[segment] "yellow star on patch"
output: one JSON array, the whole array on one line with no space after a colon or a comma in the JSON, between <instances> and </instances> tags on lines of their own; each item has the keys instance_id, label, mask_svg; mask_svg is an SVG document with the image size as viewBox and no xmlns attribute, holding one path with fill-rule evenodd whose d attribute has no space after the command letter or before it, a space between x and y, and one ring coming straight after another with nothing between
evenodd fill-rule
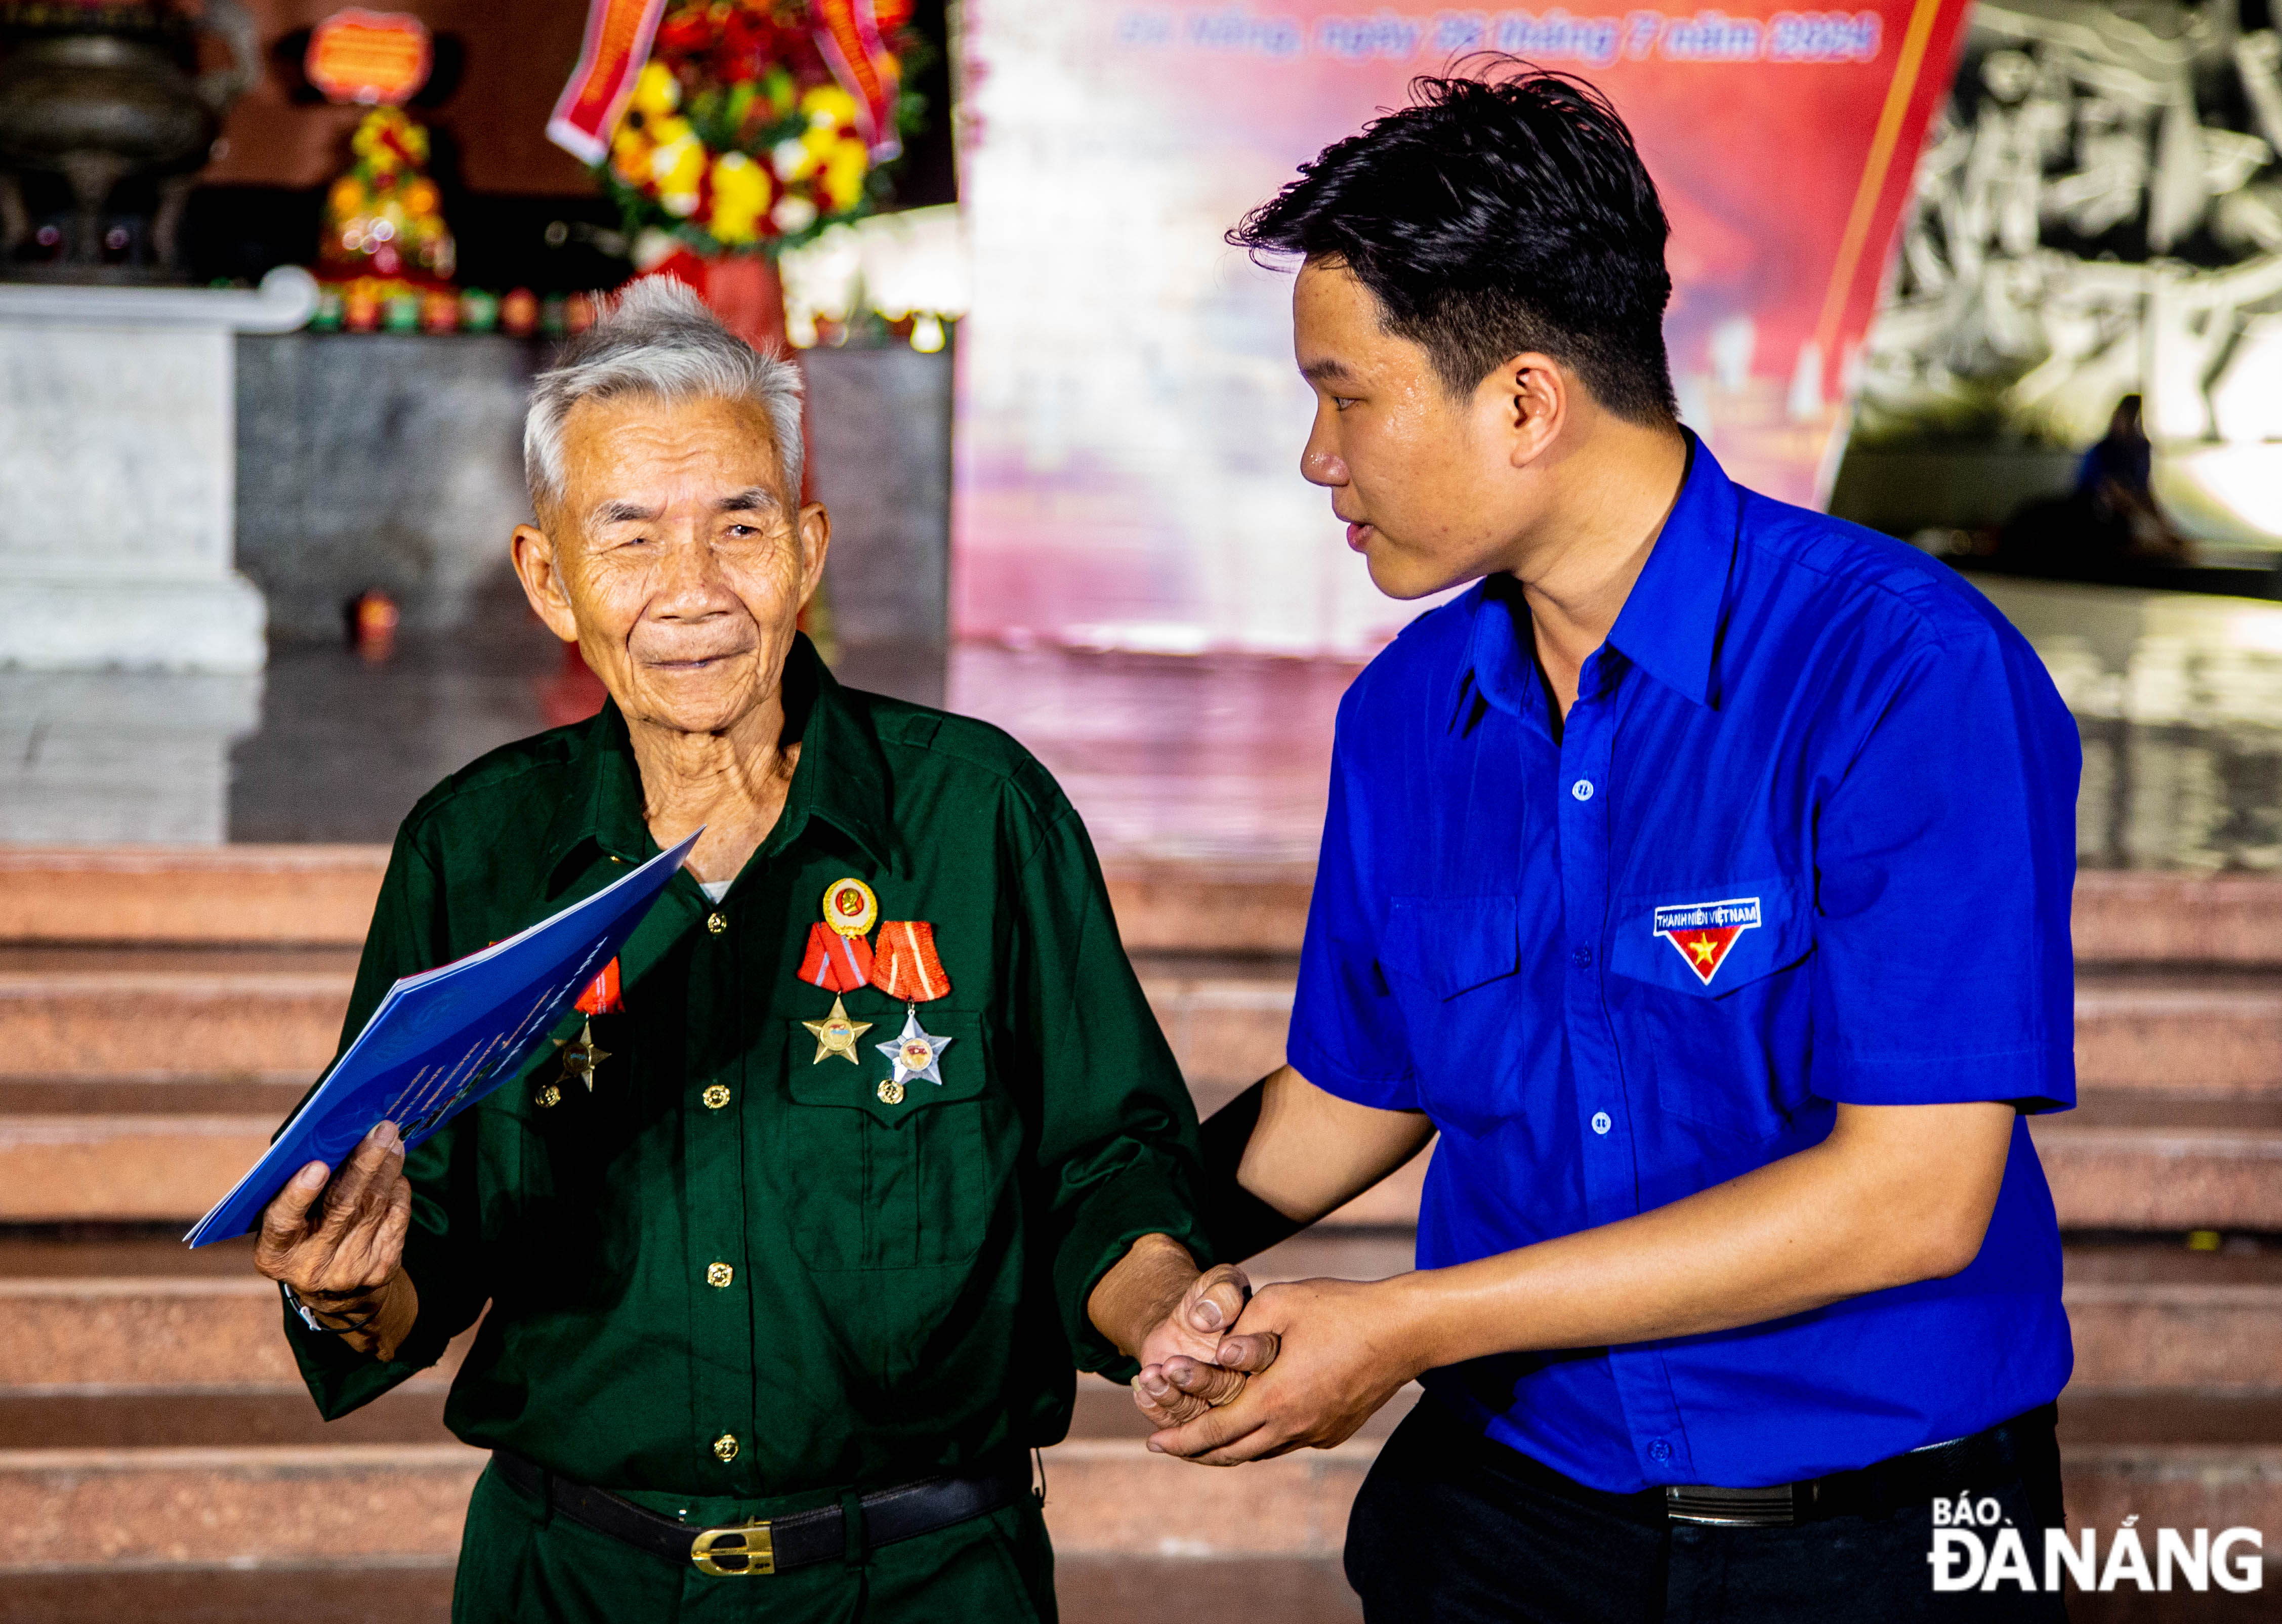
<instances>
[{"instance_id":1,"label":"yellow star on patch","mask_svg":"<svg viewBox=\"0 0 2282 1624\"><path fill-rule=\"evenodd\" d=\"M1700 937L1687 944L1688 948L1698 964L1711 962L1717 951L1717 943L1707 937Z\"/></svg>"},{"instance_id":2,"label":"yellow star on patch","mask_svg":"<svg viewBox=\"0 0 2282 1624\"><path fill-rule=\"evenodd\" d=\"M858 1039L871 1029L872 1023L850 1021L841 998L836 995L831 1011L825 1020L801 1023L817 1038L818 1045L811 1064L819 1063L829 1055L838 1055L854 1064L862 1064L855 1047Z\"/></svg>"}]
</instances>

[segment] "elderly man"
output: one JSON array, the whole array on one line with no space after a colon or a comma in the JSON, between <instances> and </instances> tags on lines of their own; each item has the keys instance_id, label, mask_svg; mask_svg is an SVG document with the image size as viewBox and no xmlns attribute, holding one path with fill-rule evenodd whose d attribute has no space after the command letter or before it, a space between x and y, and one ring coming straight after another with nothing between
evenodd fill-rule
<instances>
[{"instance_id":1,"label":"elderly man","mask_svg":"<svg viewBox=\"0 0 2282 1624\"><path fill-rule=\"evenodd\" d=\"M1126 1371L1181 1352L1207 1357L1242 1301L1240 1279L1197 1271L1195 1120L1181 1080L1126 960L1083 828L1047 773L1006 735L982 724L840 688L794 626L822 575L830 528L823 508L800 505L799 376L733 338L677 284L642 281L536 385L524 443L536 524L515 532L513 561L532 607L602 676L611 701L594 719L502 748L439 785L402 825L367 944L345 1030L357 1032L392 982L507 937L701 828L703 836L552 1058L468 1111L408 1159L385 1123L340 1167L307 1166L266 1212L257 1262L286 1288L286 1331L322 1412L338 1417L404 1381L484 1314L446 1410L453 1431L493 1454L471 1501L454 1606L458 1620L1052 1619L1052 1559L1024 1451L1061 1437L1072 1411L1072 1365Z\"/></svg>"}]
</instances>

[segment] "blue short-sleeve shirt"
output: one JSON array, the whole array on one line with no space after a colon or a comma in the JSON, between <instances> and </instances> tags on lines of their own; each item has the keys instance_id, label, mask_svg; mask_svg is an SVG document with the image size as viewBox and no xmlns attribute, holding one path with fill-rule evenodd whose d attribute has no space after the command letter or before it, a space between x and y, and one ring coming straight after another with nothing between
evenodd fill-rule
<instances>
[{"instance_id":1,"label":"blue short-sleeve shirt","mask_svg":"<svg viewBox=\"0 0 2282 1624\"><path fill-rule=\"evenodd\" d=\"M1414 623L1355 681L1339 709L1330 805L1287 1056L1311 1082L1365 1106L1424 1111L1440 1131L1421 1208L1418 1265L1453 1266L1667 1205L1823 1140L1837 1105L2006 1100L2035 1111L2074 1104L2069 913L2079 746L2073 721L2025 640L1948 568L1882 536L1741 490L1696 442L1680 495L1604 646L1587 660L1565 725L1534 671L1527 612L1511 578L1494 577ZM1629 1492L1653 1484L1770 1485L1846 1469L1983 1428L2053 1398L2071 1369L2055 1211L2022 1118L1981 1254L1958 1276L1870 1294L1766 1325L1649 1344L1492 1357L1428 1373L1427 1387L1504 1442L1598 1489Z\"/></svg>"}]
</instances>

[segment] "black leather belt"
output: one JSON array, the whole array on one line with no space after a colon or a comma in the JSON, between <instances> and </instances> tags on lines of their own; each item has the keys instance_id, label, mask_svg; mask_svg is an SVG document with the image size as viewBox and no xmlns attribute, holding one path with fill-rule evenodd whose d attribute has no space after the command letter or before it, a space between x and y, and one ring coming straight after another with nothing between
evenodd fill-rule
<instances>
[{"instance_id":1,"label":"black leather belt","mask_svg":"<svg viewBox=\"0 0 2282 1624\"><path fill-rule=\"evenodd\" d=\"M1665 1514L1672 1522L1726 1527L1785 1527L1851 1516L1880 1519L1900 1508L1991 1487L2020 1478L2035 1498L2048 1474L2052 1496L2057 1496L2056 1404L2047 1404L1983 1432L1902 1454L1862 1468L1792 1483L1750 1489L1678 1485L1663 1489ZM2061 1526L2050 1511L2038 1507L2047 1526Z\"/></svg>"},{"instance_id":2,"label":"black leather belt","mask_svg":"<svg viewBox=\"0 0 2282 1624\"><path fill-rule=\"evenodd\" d=\"M841 1504L834 1504L775 1518L718 1527L700 1527L646 1509L602 1489L569 1480L507 1450L493 1450L493 1465L507 1481L548 1502L559 1513L591 1529L676 1564L687 1562L716 1577L762 1574L849 1557L851 1546ZM1014 1504L1032 1488L1029 1465L1024 1461L988 1473L930 1479L860 1496L858 1550L865 1551L960 1523Z\"/></svg>"}]
</instances>

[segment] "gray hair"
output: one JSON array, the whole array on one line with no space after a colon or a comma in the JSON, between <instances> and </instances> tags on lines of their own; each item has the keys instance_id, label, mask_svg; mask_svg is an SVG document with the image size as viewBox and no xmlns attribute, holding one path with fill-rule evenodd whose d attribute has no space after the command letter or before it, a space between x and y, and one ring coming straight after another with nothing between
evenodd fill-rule
<instances>
[{"instance_id":1,"label":"gray hair","mask_svg":"<svg viewBox=\"0 0 2282 1624\"><path fill-rule=\"evenodd\" d=\"M774 349L760 353L729 331L687 285L668 277L654 276L636 279L612 301L593 327L567 343L553 369L539 375L532 388L524 434L524 472L535 512L564 495L563 431L570 410L581 400L633 394L678 401L709 398L754 403L767 412L788 501L796 510L802 478L802 377L796 367Z\"/></svg>"}]
</instances>

